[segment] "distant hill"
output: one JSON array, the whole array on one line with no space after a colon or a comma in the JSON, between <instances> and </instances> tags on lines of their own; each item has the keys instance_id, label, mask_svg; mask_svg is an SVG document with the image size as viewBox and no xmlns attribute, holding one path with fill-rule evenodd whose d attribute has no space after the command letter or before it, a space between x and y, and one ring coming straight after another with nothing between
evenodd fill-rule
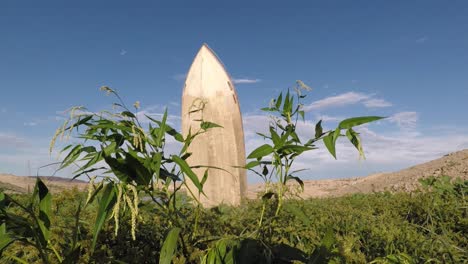
<instances>
[{"instance_id":1,"label":"distant hill","mask_svg":"<svg viewBox=\"0 0 468 264\"><path fill-rule=\"evenodd\" d=\"M384 191L411 191L420 186L419 179L431 176L437 176L446 175L452 177L458 177L468 180L468 149L456 152L444 156L438 159L404 169L400 171L389 173L383 173L375 174L364 177L349 178L343 179L319 180L308 180L304 181L304 191L300 196L304 198L313 197L319 197L338 196L355 193L366 193ZM255 198L263 188L262 184L249 185L248 198Z\"/></svg>"},{"instance_id":2,"label":"distant hill","mask_svg":"<svg viewBox=\"0 0 468 264\"><path fill-rule=\"evenodd\" d=\"M313 197L319 197L340 196L355 193L368 193L388 190L389 191L412 191L420 186L418 179L433 176L438 176L445 175L453 177L458 177L468 180L468 149L446 155L438 159L395 172L389 173L382 173L361 177L341 179L319 180L304 180L305 191L299 195L304 198ZM17 176L9 174L0 174L0 188L15 193L25 193L33 189L35 182L35 176ZM39 176L53 192L57 192L75 187L79 189L86 189L87 182L79 180L70 181L70 179L52 176ZM257 197L257 193L263 190L263 184L255 184L248 187L248 197L253 198Z\"/></svg>"},{"instance_id":3,"label":"distant hill","mask_svg":"<svg viewBox=\"0 0 468 264\"><path fill-rule=\"evenodd\" d=\"M18 176L10 174L0 174L0 188L8 192L13 193L25 193L30 192L33 190L36 180L36 176ZM58 192L75 187L79 189L85 189L87 185L86 181L76 180L71 181L71 180L67 178L58 177L54 176L39 176L46 184L52 192Z\"/></svg>"}]
</instances>

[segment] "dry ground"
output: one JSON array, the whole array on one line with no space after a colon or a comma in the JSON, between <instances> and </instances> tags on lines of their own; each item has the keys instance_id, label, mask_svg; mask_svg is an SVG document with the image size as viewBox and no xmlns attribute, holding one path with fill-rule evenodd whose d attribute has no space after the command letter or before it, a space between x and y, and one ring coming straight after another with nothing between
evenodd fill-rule
<instances>
[{"instance_id":1,"label":"dry ground","mask_svg":"<svg viewBox=\"0 0 468 264\"><path fill-rule=\"evenodd\" d=\"M319 180L308 180L304 181L304 192L299 195L304 198L313 197L321 197L338 196L360 192L365 193L380 191L411 191L418 187L419 183L417 179L433 176L447 175L453 177L459 177L468 180L468 149L446 155L438 159L418 165L396 172L375 174L364 177L341 179ZM9 174L0 174L0 189L5 189L11 192L15 192L24 193L32 190L35 183L35 177L17 176ZM41 177L46 183L53 193L55 192L70 188L76 187L82 189L86 189L86 182L55 177ZM249 185L248 192L248 198L256 198L263 189L263 184L255 184Z\"/></svg>"},{"instance_id":2,"label":"dry ground","mask_svg":"<svg viewBox=\"0 0 468 264\"><path fill-rule=\"evenodd\" d=\"M17 176L9 174L0 174L0 189L4 189L10 192L19 193L24 193L31 192L33 189L36 181L36 177L32 176ZM86 188L87 184L86 182L78 180L70 181L69 179L57 177L40 177L46 184L49 189L53 192L59 192L66 189L70 189L74 187L83 190Z\"/></svg>"},{"instance_id":3,"label":"dry ground","mask_svg":"<svg viewBox=\"0 0 468 264\"><path fill-rule=\"evenodd\" d=\"M411 191L415 189L419 186L419 179L431 176L438 176L445 175L453 177L459 177L468 180L468 149L456 152L444 156L438 159L411 167L400 171L389 173L383 173L375 174L364 177L349 178L343 179L319 180L308 180L304 181L304 192L299 195L304 198L315 197L321 197L340 196L355 193L368 193L382 191ZM249 185L248 198L255 198L263 189L263 184Z\"/></svg>"}]
</instances>

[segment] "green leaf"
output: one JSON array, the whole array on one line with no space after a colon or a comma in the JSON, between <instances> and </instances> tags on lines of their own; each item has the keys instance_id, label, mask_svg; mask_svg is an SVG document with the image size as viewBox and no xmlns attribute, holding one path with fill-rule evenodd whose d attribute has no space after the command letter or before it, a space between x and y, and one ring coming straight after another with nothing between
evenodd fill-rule
<instances>
[{"instance_id":1,"label":"green leaf","mask_svg":"<svg viewBox=\"0 0 468 264\"><path fill-rule=\"evenodd\" d=\"M136 175L131 175L132 173L128 168L125 163L125 160L121 158L117 159L110 156L108 156L103 153L103 156L106 163L107 163L114 174L118 179L124 182L127 182L130 175L134 176Z\"/></svg>"},{"instance_id":2,"label":"green leaf","mask_svg":"<svg viewBox=\"0 0 468 264\"><path fill-rule=\"evenodd\" d=\"M126 166L129 171L130 174L128 176L132 177L138 185L148 185L150 182L152 177L152 173L144 166L137 155L137 153L133 153L129 152L130 153L125 153L125 158Z\"/></svg>"},{"instance_id":3,"label":"green leaf","mask_svg":"<svg viewBox=\"0 0 468 264\"><path fill-rule=\"evenodd\" d=\"M93 171L103 168L104 167L88 169L90 167L94 165L98 162L102 160L103 158L102 152L99 152L97 153L92 154L93 157L84 165L77 170L73 172L74 174L79 173L79 174L74 176L73 179L77 178L78 177L83 174L86 174Z\"/></svg>"},{"instance_id":4,"label":"green leaf","mask_svg":"<svg viewBox=\"0 0 468 264\"><path fill-rule=\"evenodd\" d=\"M316 125L315 128L315 138L318 138L322 136L323 134L323 129L321 125L322 121L321 119Z\"/></svg>"},{"instance_id":5,"label":"green leaf","mask_svg":"<svg viewBox=\"0 0 468 264\"><path fill-rule=\"evenodd\" d=\"M289 175L285 178L287 183L288 180L294 180L300 185L302 190L304 190L304 183L300 178L296 176Z\"/></svg>"},{"instance_id":6,"label":"green leaf","mask_svg":"<svg viewBox=\"0 0 468 264\"><path fill-rule=\"evenodd\" d=\"M103 191L102 197L101 197L97 214L93 232L93 238L91 251L93 252L95 248L98 236L103 226L105 221L108 217L113 209L114 205L116 201L116 194L114 189L114 185L111 181L110 183L106 184Z\"/></svg>"},{"instance_id":7,"label":"green leaf","mask_svg":"<svg viewBox=\"0 0 468 264\"><path fill-rule=\"evenodd\" d=\"M4 192L1 189L0 192L0 210L4 210L6 206L7 202Z\"/></svg>"},{"instance_id":8,"label":"green leaf","mask_svg":"<svg viewBox=\"0 0 468 264\"><path fill-rule=\"evenodd\" d=\"M89 197L90 198L86 201L85 202L85 206L93 202L94 199L99 192L100 192L104 185L104 183L102 180L98 185L93 191ZM89 182L88 184L90 184Z\"/></svg>"},{"instance_id":9,"label":"green leaf","mask_svg":"<svg viewBox=\"0 0 468 264\"><path fill-rule=\"evenodd\" d=\"M201 185L203 186L208 178L208 170L209 169L205 170L203 177L201 181Z\"/></svg>"},{"instance_id":10,"label":"green leaf","mask_svg":"<svg viewBox=\"0 0 468 264\"><path fill-rule=\"evenodd\" d=\"M184 175L188 177L197 188L201 194L202 192L203 194L203 187L200 182L197 176L190 167L187 163L186 161L175 155L172 155L171 158L180 168Z\"/></svg>"},{"instance_id":11,"label":"green leaf","mask_svg":"<svg viewBox=\"0 0 468 264\"><path fill-rule=\"evenodd\" d=\"M70 144L68 145L61 150L60 153L62 153L69 149L69 148L73 146L73 144Z\"/></svg>"},{"instance_id":12,"label":"green leaf","mask_svg":"<svg viewBox=\"0 0 468 264\"><path fill-rule=\"evenodd\" d=\"M347 129L363 124L371 122L385 118L386 117L372 116L365 116L361 117L357 117L346 119L340 122L338 127L341 129Z\"/></svg>"},{"instance_id":13,"label":"green leaf","mask_svg":"<svg viewBox=\"0 0 468 264\"><path fill-rule=\"evenodd\" d=\"M164 139L165 129L166 129L167 113L167 108L166 108L164 113L163 116L161 123L159 124L160 128L158 131L158 133L156 136L155 143L157 147L162 147L162 143Z\"/></svg>"},{"instance_id":14,"label":"green leaf","mask_svg":"<svg viewBox=\"0 0 468 264\"><path fill-rule=\"evenodd\" d=\"M290 100L290 96L289 89L288 89L284 102L284 103L283 107L282 112L285 117L288 114L286 113L290 113L292 108L291 102Z\"/></svg>"},{"instance_id":15,"label":"green leaf","mask_svg":"<svg viewBox=\"0 0 468 264\"><path fill-rule=\"evenodd\" d=\"M300 154L305 151L311 150L314 148L305 146L297 145L286 145L282 147L276 151L280 154L284 154L287 155L295 153L296 154Z\"/></svg>"},{"instance_id":16,"label":"green leaf","mask_svg":"<svg viewBox=\"0 0 468 264\"><path fill-rule=\"evenodd\" d=\"M298 112L304 122L305 120L305 113L302 109L301 111L298 111Z\"/></svg>"},{"instance_id":17,"label":"green leaf","mask_svg":"<svg viewBox=\"0 0 468 264\"><path fill-rule=\"evenodd\" d=\"M51 224L50 220L51 212L51 195L48 189L44 183L37 177L36 184L37 192L39 196L39 212L38 223L43 237L45 241L44 245L47 244L50 237L50 228Z\"/></svg>"},{"instance_id":18,"label":"green leaf","mask_svg":"<svg viewBox=\"0 0 468 264\"><path fill-rule=\"evenodd\" d=\"M222 126L218 125L218 124L206 121L202 121L204 122L201 122L200 127L201 129L206 130L211 129L209 128L214 128L218 127L222 128Z\"/></svg>"},{"instance_id":19,"label":"green leaf","mask_svg":"<svg viewBox=\"0 0 468 264\"><path fill-rule=\"evenodd\" d=\"M271 145L265 144L264 144L251 152L248 156L247 159L260 158L261 158L270 154L274 151L273 147Z\"/></svg>"},{"instance_id":20,"label":"green leaf","mask_svg":"<svg viewBox=\"0 0 468 264\"><path fill-rule=\"evenodd\" d=\"M275 192L269 191L271 192L268 192L263 195L262 196L262 200L265 201L270 199L274 196L277 197L277 194Z\"/></svg>"},{"instance_id":21,"label":"green leaf","mask_svg":"<svg viewBox=\"0 0 468 264\"><path fill-rule=\"evenodd\" d=\"M268 112L272 112L277 111L277 109L268 107L263 107L265 108L261 108L260 110Z\"/></svg>"},{"instance_id":22,"label":"green leaf","mask_svg":"<svg viewBox=\"0 0 468 264\"><path fill-rule=\"evenodd\" d=\"M280 148L282 144L280 136L278 135L272 126L270 126L270 132L271 138L275 147L275 149L276 149Z\"/></svg>"},{"instance_id":23,"label":"green leaf","mask_svg":"<svg viewBox=\"0 0 468 264\"><path fill-rule=\"evenodd\" d=\"M184 140L182 135L169 125L166 122L165 126L165 129L166 133L170 135L176 140L180 142L183 142ZM146 117L150 119L152 121L156 123L161 127L162 122L154 119L146 115Z\"/></svg>"},{"instance_id":24,"label":"green leaf","mask_svg":"<svg viewBox=\"0 0 468 264\"><path fill-rule=\"evenodd\" d=\"M326 147L332 156L336 159L336 155L335 142L333 135L334 135L331 131L327 136L323 137L323 141Z\"/></svg>"},{"instance_id":25,"label":"green leaf","mask_svg":"<svg viewBox=\"0 0 468 264\"><path fill-rule=\"evenodd\" d=\"M72 128L78 128L80 125L87 124L87 122L93 118L93 115L83 115L85 116L80 116L78 121L76 122L72 125L66 128L65 130L68 130Z\"/></svg>"},{"instance_id":26,"label":"green leaf","mask_svg":"<svg viewBox=\"0 0 468 264\"><path fill-rule=\"evenodd\" d=\"M276 101L276 105L275 105L278 110L281 106L282 102L282 92L281 92Z\"/></svg>"},{"instance_id":27,"label":"green leaf","mask_svg":"<svg viewBox=\"0 0 468 264\"><path fill-rule=\"evenodd\" d=\"M364 151L363 151L361 142L359 136L360 135L356 132L351 128L347 130L346 135L347 137L350 141L355 147L358 151L361 157L365 158Z\"/></svg>"},{"instance_id":28,"label":"green leaf","mask_svg":"<svg viewBox=\"0 0 468 264\"><path fill-rule=\"evenodd\" d=\"M270 140L270 137L264 134L257 132L256 133L256 134L264 138L265 140L265 138L269 138Z\"/></svg>"},{"instance_id":29,"label":"green leaf","mask_svg":"<svg viewBox=\"0 0 468 264\"><path fill-rule=\"evenodd\" d=\"M336 240L333 234L333 230L329 227L327 230L325 235L321 242L321 244L317 247L316 248L310 258L308 263L313 264L315 264L328 263L332 255L332 249L333 245L336 241Z\"/></svg>"},{"instance_id":30,"label":"green leaf","mask_svg":"<svg viewBox=\"0 0 468 264\"><path fill-rule=\"evenodd\" d=\"M302 221L304 225L308 226L312 223L311 222L309 218L304 212L304 210L302 210L293 204L291 203L292 204L288 204L288 206L285 206L285 210L289 212L295 216L300 220Z\"/></svg>"},{"instance_id":31,"label":"green leaf","mask_svg":"<svg viewBox=\"0 0 468 264\"><path fill-rule=\"evenodd\" d=\"M275 257L276 258L281 259L282 263L307 263L307 254L301 250L296 247L291 246L283 243L275 245L272 248L272 253ZM325 262L323 263L327 263L329 262Z\"/></svg>"},{"instance_id":32,"label":"green leaf","mask_svg":"<svg viewBox=\"0 0 468 264\"><path fill-rule=\"evenodd\" d=\"M267 167L265 164L263 167L262 174L263 176L267 176L269 172Z\"/></svg>"},{"instance_id":33,"label":"green leaf","mask_svg":"<svg viewBox=\"0 0 468 264\"><path fill-rule=\"evenodd\" d=\"M6 223L2 223L0 226L0 256L1 256L4 249L13 242L14 242L14 239L13 239L7 234L6 229Z\"/></svg>"},{"instance_id":34,"label":"green leaf","mask_svg":"<svg viewBox=\"0 0 468 264\"><path fill-rule=\"evenodd\" d=\"M120 114L123 116L131 117L132 118L136 118L136 116L132 113L129 111L124 111Z\"/></svg>"},{"instance_id":35,"label":"green leaf","mask_svg":"<svg viewBox=\"0 0 468 264\"><path fill-rule=\"evenodd\" d=\"M259 165L260 163L261 162L254 160L256 161L251 161L247 164L246 165L244 168L246 169L250 169L254 167Z\"/></svg>"},{"instance_id":36,"label":"green leaf","mask_svg":"<svg viewBox=\"0 0 468 264\"><path fill-rule=\"evenodd\" d=\"M160 264L171 264L174 255L177 248L177 243L179 235L181 229L176 227L171 229L166 237L162 247L161 249L159 261Z\"/></svg>"},{"instance_id":37,"label":"green leaf","mask_svg":"<svg viewBox=\"0 0 468 264\"><path fill-rule=\"evenodd\" d=\"M156 177L160 177L160 172L162 160L162 154L159 152L154 152L152 156L152 169Z\"/></svg>"},{"instance_id":38,"label":"green leaf","mask_svg":"<svg viewBox=\"0 0 468 264\"><path fill-rule=\"evenodd\" d=\"M160 168L160 178L166 181L167 181L167 178L169 178L173 180L174 181L181 181L181 179L176 175L170 172L163 168Z\"/></svg>"},{"instance_id":39,"label":"green leaf","mask_svg":"<svg viewBox=\"0 0 468 264\"><path fill-rule=\"evenodd\" d=\"M79 156L81 153L82 145L78 144L73 148L63 160L61 164L59 169L65 168L66 167L73 163Z\"/></svg>"}]
</instances>

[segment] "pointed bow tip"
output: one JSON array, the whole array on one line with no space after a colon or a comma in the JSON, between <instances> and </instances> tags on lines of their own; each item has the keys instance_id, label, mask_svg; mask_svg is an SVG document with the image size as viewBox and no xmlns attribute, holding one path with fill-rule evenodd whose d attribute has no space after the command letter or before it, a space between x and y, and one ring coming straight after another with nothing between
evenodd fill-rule
<instances>
[{"instance_id":1,"label":"pointed bow tip","mask_svg":"<svg viewBox=\"0 0 468 264\"><path fill-rule=\"evenodd\" d=\"M209 47L207 43L203 43L198 52L198 53L205 52L203 51L213 54L215 54L213 50Z\"/></svg>"}]
</instances>

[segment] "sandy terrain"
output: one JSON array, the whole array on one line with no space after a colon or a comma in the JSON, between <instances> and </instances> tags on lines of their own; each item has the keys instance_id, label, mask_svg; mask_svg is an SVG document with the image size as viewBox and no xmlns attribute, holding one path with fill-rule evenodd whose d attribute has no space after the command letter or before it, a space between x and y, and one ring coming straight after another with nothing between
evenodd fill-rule
<instances>
[{"instance_id":1,"label":"sandy terrain","mask_svg":"<svg viewBox=\"0 0 468 264\"><path fill-rule=\"evenodd\" d=\"M0 187L7 190L11 192L21 193L32 192L36 181L36 177L32 176L17 176L9 174L0 174ZM40 177L45 183L51 192L59 192L65 189L70 189L76 187L82 190L86 188L87 184L86 182L78 180L70 181L69 179L57 177Z\"/></svg>"},{"instance_id":2,"label":"sandy terrain","mask_svg":"<svg viewBox=\"0 0 468 264\"><path fill-rule=\"evenodd\" d=\"M468 180L468 149L446 155L438 159L418 165L396 172L375 174L364 177L342 179L320 180L310 180L304 181L305 188L304 192L299 195L304 198L313 197L323 197L338 196L360 192L365 193L384 191L409 191L413 190L419 186L418 179L434 175L434 176L447 175L453 177L459 177ZM6 189L16 192L26 192L34 187L35 181L35 177L16 176L8 174L0 174L0 188ZM68 188L76 187L82 189L86 188L86 183L82 181L70 181L66 179L55 177L42 177L47 185L53 192L62 190ZM263 189L263 184L255 184L249 185L248 192L248 198L256 198ZM297 190L297 185L292 187Z\"/></svg>"},{"instance_id":3,"label":"sandy terrain","mask_svg":"<svg viewBox=\"0 0 468 264\"><path fill-rule=\"evenodd\" d=\"M453 177L459 177L468 180L468 149L455 152L438 159L411 167L397 172L375 174L364 177L342 179L322 180L310 180L304 181L304 192L299 195L304 198L313 197L321 197L340 196L355 193L366 193L382 191L412 191L420 185L418 180L425 177L446 175ZM259 192L263 190L262 184L249 185L248 197L253 198L257 197Z\"/></svg>"}]
</instances>

